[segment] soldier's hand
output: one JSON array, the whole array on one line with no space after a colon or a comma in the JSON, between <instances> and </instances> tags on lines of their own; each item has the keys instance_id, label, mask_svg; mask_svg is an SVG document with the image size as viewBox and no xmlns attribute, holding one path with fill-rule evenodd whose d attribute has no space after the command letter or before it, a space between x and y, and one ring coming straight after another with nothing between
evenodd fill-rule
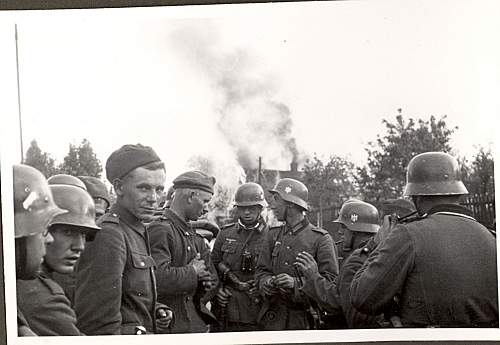
<instances>
[{"instance_id":1,"label":"soldier's hand","mask_svg":"<svg viewBox=\"0 0 500 345\"><path fill-rule=\"evenodd\" d=\"M275 280L275 284L280 288L285 289L293 289L295 284L295 282L294 278L289 275L285 273L280 273L282 274L277 275Z\"/></svg>"},{"instance_id":2,"label":"soldier's hand","mask_svg":"<svg viewBox=\"0 0 500 345\"><path fill-rule=\"evenodd\" d=\"M251 294L251 295L256 293L257 291L257 285L255 280L253 279L251 279L246 282L249 286L249 288L248 293Z\"/></svg>"},{"instance_id":3,"label":"soldier's hand","mask_svg":"<svg viewBox=\"0 0 500 345\"><path fill-rule=\"evenodd\" d=\"M206 266L204 260L200 259L200 254L196 254L198 255L190 262L190 264L194 269L199 279L207 272Z\"/></svg>"},{"instance_id":4,"label":"soldier's hand","mask_svg":"<svg viewBox=\"0 0 500 345\"><path fill-rule=\"evenodd\" d=\"M217 281L216 277L208 272L207 271L208 275L205 275L201 278L202 282L203 285L206 291L210 291L216 288L218 284L217 285Z\"/></svg>"},{"instance_id":5,"label":"soldier's hand","mask_svg":"<svg viewBox=\"0 0 500 345\"><path fill-rule=\"evenodd\" d=\"M395 219L390 215L386 215L383 220L383 224L373 238L374 243L377 245L383 241L388 235L392 229L396 224Z\"/></svg>"},{"instance_id":6,"label":"soldier's hand","mask_svg":"<svg viewBox=\"0 0 500 345\"><path fill-rule=\"evenodd\" d=\"M168 329L173 318L173 313L171 310L163 308L159 308L156 312L156 323L157 329L159 333L165 333Z\"/></svg>"},{"instance_id":7,"label":"soldier's hand","mask_svg":"<svg viewBox=\"0 0 500 345\"><path fill-rule=\"evenodd\" d=\"M274 284L273 282L274 280L274 276L272 277L267 277L263 282L261 287L262 291L265 295L270 296L275 294L279 291L278 290Z\"/></svg>"},{"instance_id":8,"label":"soldier's hand","mask_svg":"<svg viewBox=\"0 0 500 345\"><path fill-rule=\"evenodd\" d=\"M232 295L230 291L225 287L223 288L219 288L218 292L217 290L216 299L217 303L222 307L226 307Z\"/></svg>"},{"instance_id":9,"label":"soldier's hand","mask_svg":"<svg viewBox=\"0 0 500 345\"><path fill-rule=\"evenodd\" d=\"M311 277L317 274L318 272L318 266L314 258L310 253L303 251L304 252L300 252L296 258L296 265L302 274L306 277Z\"/></svg>"}]
</instances>

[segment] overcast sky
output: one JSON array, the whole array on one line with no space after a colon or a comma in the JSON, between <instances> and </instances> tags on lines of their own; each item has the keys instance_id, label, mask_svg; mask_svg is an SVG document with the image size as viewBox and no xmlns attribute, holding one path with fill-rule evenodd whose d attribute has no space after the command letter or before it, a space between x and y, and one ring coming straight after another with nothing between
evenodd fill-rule
<instances>
[{"instance_id":1,"label":"overcast sky","mask_svg":"<svg viewBox=\"0 0 500 345\"><path fill-rule=\"evenodd\" d=\"M167 164L167 174L171 179L187 167L187 161L194 155L205 155L219 166L218 174L238 175L237 159L256 165L258 155L262 155L265 167L287 169L293 155L293 138L300 157L316 152L324 157L333 154L347 156L359 165L365 161L365 145L385 131L381 119L394 120L400 107L406 116L425 118L447 115L447 124L460 127L453 136L453 146L464 156L476 152L474 145L486 146L494 141L496 130L495 120L500 113L500 41L500 3L496 1L351 1L343 2L296 3L170 8L23 12L15 14L18 25L21 99L25 151L33 138L60 163L71 143L79 144L83 138L88 138L103 163L113 150L126 143L141 143L154 147ZM1 44L10 64L15 56L11 26L4 25ZM10 77L9 96L15 96L16 80ZM17 132L16 121L11 121L13 137ZM17 113L10 111L4 115L17 119Z\"/></svg>"}]
</instances>

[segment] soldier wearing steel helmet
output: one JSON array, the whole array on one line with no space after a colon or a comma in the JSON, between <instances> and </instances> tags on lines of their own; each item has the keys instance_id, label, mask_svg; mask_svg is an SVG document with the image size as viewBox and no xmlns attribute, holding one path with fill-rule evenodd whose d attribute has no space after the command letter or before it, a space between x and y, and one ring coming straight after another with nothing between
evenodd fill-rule
<instances>
[{"instance_id":1,"label":"soldier wearing steel helmet","mask_svg":"<svg viewBox=\"0 0 500 345\"><path fill-rule=\"evenodd\" d=\"M53 236L48 232L48 227L53 218L67 212L56 205L53 199L52 193L43 174L34 168L20 164L13 167L13 177L15 241L16 273L17 283L21 283L25 280L35 279L37 275L46 252L46 244L53 243ZM37 335L30 328L22 312L18 307L18 336L24 336Z\"/></svg>"},{"instance_id":2,"label":"soldier wearing steel helmet","mask_svg":"<svg viewBox=\"0 0 500 345\"><path fill-rule=\"evenodd\" d=\"M76 325L76 316L62 287L55 280L52 274L57 273L67 275L71 274L78 259L85 246L85 239L87 234L94 234L100 229L95 223L95 209L93 200L87 192L80 186L61 184L49 185L56 204L69 212L57 216L50 222L49 231L55 240L47 246L45 258L41 271L35 279L27 281L19 281L17 287L17 294L18 306L22 311L33 331L39 335L82 335Z\"/></svg>"},{"instance_id":3,"label":"soldier wearing steel helmet","mask_svg":"<svg viewBox=\"0 0 500 345\"><path fill-rule=\"evenodd\" d=\"M351 285L351 303L361 312L374 315L386 310L394 300L398 301L401 324L405 327L498 327L498 306L496 252L495 238L487 229L475 220L467 209L459 205L461 195L467 194L467 190L460 179L458 163L451 155L439 152L427 152L416 156L409 162L405 195L411 197L420 217L397 225L390 232L386 232L379 244L371 253L365 263L355 275Z\"/></svg>"},{"instance_id":4,"label":"soldier wearing steel helmet","mask_svg":"<svg viewBox=\"0 0 500 345\"><path fill-rule=\"evenodd\" d=\"M376 207L368 203L355 199L351 199L344 203L341 208L338 218L333 222L341 225L341 238L342 240L339 254L342 259L340 261L340 266L342 266L343 261L356 249L369 240L374 235L375 235L380 227L379 220L379 213Z\"/></svg>"},{"instance_id":5,"label":"soldier wearing steel helmet","mask_svg":"<svg viewBox=\"0 0 500 345\"><path fill-rule=\"evenodd\" d=\"M99 179L95 177L91 176L77 176L84 184L88 192L94 201L96 212L96 220L98 219L108 211L111 205L111 199L108 191L105 184Z\"/></svg>"},{"instance_id":6,"label":"soldier wearing steel helmet","mask_svg":"<svg viewBox=\"0 0 500 345\"><path fill-rule=\"evenodd\" d=\"M214 307L218 312L219 320L221 324L221 331L249 331L258 330L257 316L262 306L255 279L255 266L260 253L263 241L268 231L268 227L262 216L262 212L267 205L262 187L256 183L248 182L238 187L235 196L235 203L236 213L238 218L236 222L226 225L217 236L212 253L212 261L218 271L222 284L219 288L214 303Z\"/></svg>"},{"instance_id":7,"label":"soldier wearing steel helmet","mask_svg":"<svg viewBox=\"0 0 500 345\"><path fill-rule=\"evenodd\" d=\"M378 210L372 205L356 199L350 199L342 205L338 218L334 222L340 224L342 231L342 244L340 250L344 259L345 266L341 267L337 282L333 282L323 279L319 276L316 261L309 255L300 253L297 260L300 268L305 272L311 272L306 278L303 289L305 293L315 299L325 312L325 328L329 329L336 328L367 328L377 326L377 318L363 315L352 308L348 294L351 280L358 267L353 272L353 262L358 262L360 252L359 248L364 245L376 234L380 227Z\"/></svg>"},{"instance_id":8,"label":"soldier wearing steel helmet","mask_svg":"<svg viewBox=\"0 0 500 345\"><path fill-rule=\"evenodd\" d=\"M277 219L283 222L282 226L271 228L264 242L257 266L256 277L261 294L265 297L264 305L259 315L259 321L265 330L307 329L318 328L320 321L316 301L303 290L304 282L310 276L316 276L314 272L304 271L297 262L299 256L309 256L318 263L318 275L322 281L333 282L338 274L338 263L332 239L327 231L311 225L304 213L309 209L307 187L299 181L289 178L285 178L278 181L274 189L270 190L271 196L270 207Z\"/></svg>"}]
</instances>

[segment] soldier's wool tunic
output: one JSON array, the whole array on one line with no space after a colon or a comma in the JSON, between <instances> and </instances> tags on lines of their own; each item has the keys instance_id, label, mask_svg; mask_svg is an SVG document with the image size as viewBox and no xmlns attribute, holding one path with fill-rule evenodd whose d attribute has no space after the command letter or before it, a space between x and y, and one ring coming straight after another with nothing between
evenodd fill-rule
<instances>
[{"instance_id":1,"label":"soldier's wool tunic","mask_svg":"<svg viewBox=\"0 0 500 345\"><path fill-rule=\"evenodd\" d=\"M287 293L281 293L268 297L261 312L260 321L266 330L303 329L310 329L308 309L312 300L301 291L294 266L295 259L300 252L305 251L311 254L317 262L320 275L325 279L331 282L337 277L339 268L332 239L327 231L313 226L305 219L292 228L285 225L275 228L271 228L265 240L262 251L258 261L256 277L261 287L263 281L269 277L284 273L294 277L296 281L294 290Z\"/></svg>"},{"instance_id":2,"label":"soldier's wool tunic","mask_svg":"<svg viewBox=\"0 0 500 345\"><path fill-rule=\"evenodd\" d=\"M440 205L430 210L423 219L396 226L382 243L375 249L355 276L351 286L351 297L353 305L361 311L370 314L378 314L392 301L394 296L399 296L400 314L403 325L407 327L463 327L498 326L498 310L496 248L496 240L488 230L471 217L469 211L458 205Z\"/></svg>"},{"instance_id":3,"label":"soldier's wool tunic","mask_svg":"<svg viewBox=\"0 0 500 345\"><path fill-rule=\"evenodd\" d=\"M76 326L76 316L74 310L70 307L70 303L63 290L50 276L45 268L35 279L29 280L17 280L17 299L18 307L21 311L30 329L36 334L42 336L76 336L83 335Z\"/></svg>"},{"instance_id":4,"label":"soldier's wool tunic","mask_svg":"<svg viewBox=\"0 0 500 345\"><path fill-rule=\"evenodd\" d=\"M233 223L222 229L216 239L212 253L212 262L217 269L219 263L223 262L242 282L246 282L255 278L255 271L257 260L261 252L264 239L267 236L268 228L262 219L259 226L254 229L247 229L239 223ZM254 298L251 298L247 292L239 290L230 284L226 284L232 295L226 308L227 318L227 322L255 325L257 321L258 314L262 306L260 302L256 303ZM253 263L254 272L242 272L242 258L245 251L250 253Z\"/></svg>"},{"instance_id":5,"label":"soldier's wool tunic","mask_svg":"<svg viewBox=\"0 0 500 345\"><path fill-rule=\"evenodd\" d=\"M97 233L96 237L86 248L82 254L78 264L75 299L75 309L77 316L77 324L80 330L87 334L135 334L136 326L143 326L149 333L154 332L154 314L156 308L165 306L157 304L153 268L155 264L150 254L148 240L144 225L132 214L120 205L116 204L111 207L110 212L102 217L99 222L102 230Z\"/></svg>"},{"instance_id":6,"label":"soldier's wool tunic","mask_svg":"<svg viewBox=\"0 0 500 345\"><path fill-rule=\"evenodd\" d=\"M193 267L189 264L199 253L216 281L217 274L210 260L210 250L202 237L195 232L189 224L168 208L160 220L149 225L148 231L150 236L152 255L157 265L156 275L158 287L158 301L167 304L174 311L174 323L171 330L172 333L207 332L207 325L216 321L212 313L206 308L205 304L211 296L207 296L201 284Z\"/></svg>"}]
</instances>

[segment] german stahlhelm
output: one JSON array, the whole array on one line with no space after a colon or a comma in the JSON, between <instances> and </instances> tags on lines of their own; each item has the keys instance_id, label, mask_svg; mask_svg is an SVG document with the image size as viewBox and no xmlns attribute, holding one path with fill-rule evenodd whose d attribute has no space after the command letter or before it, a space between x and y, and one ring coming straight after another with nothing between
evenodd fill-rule
<instances>
[{"instance_id":1,"label":"german stahlhelm","mask_svg":"<svg viewBox=\"0 0 500 345\"><path fill-rule=\"evenodd\" d=\"M416 196L420 195L424 196L439 195L461 195L469 193L460 178L460 171L457 160L448 153L438 152L427 152L415 156L409 163L407 171L407 182L404 193L405 196Z\"/></svg>"},{"instance_id":2,"label":"german stahlhelm","mask_svg":"<svg viewBox=\"0 0 500 345\"><path fill-rule=\"evenodd\" d=\"M380 227L379 222L379 214L377 208L370 204L359 200L351 199L343 204L339 213L339 217L333 222L343 224L350 230L356 232L377 233Z\"/></svg>"},{"instance_id":3,"label":"german stahlhelm","mask_svg":"<svg viewBox=\"0 0 500 345\"><path fill-rule=\"evenodd\" d=\"M47 181L48 181L49 185L71 185L79 187L86 191L87 191L86 185L85 185L83 181L76 177L71 175L65 174L58 174L50 177L49 177Z\"/></svg>"},{"instance_id":4,"label":"german stahlhelm","mask_svg":"<svg viewBox=\"0 0 500 345\"><path fill-rule=\"evenodd\" d=\"M45 232L53 218L69 212L58 207L55 202L47 181L41 172L34 168L23 164L18 164L13 167L14 196L15 230L15 238L25 237Z\"/></svg>"},{"instance_id":5,"label":"german stahlhelm","mask_svg":"<svg viewBox=\"0 0 500 345\"><path fill-rule=\"evenodd\" d=\"M257 183L249 182L250 183L245 183L239 186L235 194L235 206L241 207L250 206L260 205L264 208L268 206L264 196L264 192L261 186Z\"/></svg>"},{"instance_id":6,"label":"german stahlhelm","mask_svg":"<svg viewBox=\"0 0 500 345\"><path fill-rule=\"evenodd\" d=\"M59 184L50 186L55 202L58 206L68 211L67 213L56 216L50 223L50 226L61 224L79 227L83 232L94 233L101 229L95 224L95 206L92 197L84 190L73 185L65 185Z\"/></svg>"},{"instance_id":7,"label":"german stahlhelm","mask_svg":"<svg viewBox=\"0 0 500 345\"><path fill-rule=\"evenodd\" d=\"M284 178L279 180L273 189L268 192L279 194L282 199L286 201L294 204L298 206L307 211L309 210L308 199L308 190L306 186L301 182L294 179L288 178Z\"/></svg>"}]
</instances>

